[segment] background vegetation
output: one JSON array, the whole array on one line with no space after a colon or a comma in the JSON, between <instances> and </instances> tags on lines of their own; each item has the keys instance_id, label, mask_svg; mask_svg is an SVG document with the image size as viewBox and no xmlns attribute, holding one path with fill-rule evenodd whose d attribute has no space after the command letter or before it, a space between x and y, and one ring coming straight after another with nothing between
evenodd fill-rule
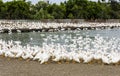
<instances>
[{"instance_id":1,"label":"background vegetation","mask_svg":"<svg viewBox=\"0 0 120 76\"><path fill-rule=\"evenodd\" d=\"M36 20L43 19L86 19L90 20L101 19L120 19L120 1L112 0L107 1L109 2L105 2L105 0L98 0L98 2L94 2L87 0L69 0L63 3L57 4L53 3L55 4L51 4L41 1L40 0L37 4L33 4L29 1L28 3L26 0L15 0L7 2L4 3L2 0L0 0L0 19L38 19Z\"/></svg>"}]
</instances>

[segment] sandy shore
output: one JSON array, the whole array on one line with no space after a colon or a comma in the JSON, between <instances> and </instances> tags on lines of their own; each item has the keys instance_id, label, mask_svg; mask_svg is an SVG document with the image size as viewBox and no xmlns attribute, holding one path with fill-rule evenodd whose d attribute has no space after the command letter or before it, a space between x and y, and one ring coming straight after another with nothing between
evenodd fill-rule
<instances>
[{"instance_id":1,"label":"sandy shore","mask_svg":"<svg viewBox=\"0 0 120 76\"><path fill-rule=\"evenodd\" d=\"M105 65L95 64L72 64L74 63L66 64L57 64L53 63L49 64L44 64L40 65L39 62L35 61L30 61L28 62L25 60L11 59L0 57L0 76L120 76L120 66Z\"/></svg>"}]
</instances>

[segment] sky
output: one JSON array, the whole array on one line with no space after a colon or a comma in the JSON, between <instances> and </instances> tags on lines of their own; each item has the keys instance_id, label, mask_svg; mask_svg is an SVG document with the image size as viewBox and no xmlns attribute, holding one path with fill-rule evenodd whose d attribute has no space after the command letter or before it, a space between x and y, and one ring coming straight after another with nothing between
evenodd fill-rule
<instances>
[{"instance_id":1,"label":"sky","mask_svg":"<svg viewBox=\"0 0 120 76\"><path fill-rule=\"evenodd\" d=\"M52 3L58 3L59 5L60 2L64 2L66 0L49 0L51 4ZM39 1L41 0L28 0L26 1L30 1L34 4L35 4ZM13 1L11 0L3 0L4 2L9 1ZM90 0L93 1L98 1L96 0Z\"/></svg>"}]
</instances>

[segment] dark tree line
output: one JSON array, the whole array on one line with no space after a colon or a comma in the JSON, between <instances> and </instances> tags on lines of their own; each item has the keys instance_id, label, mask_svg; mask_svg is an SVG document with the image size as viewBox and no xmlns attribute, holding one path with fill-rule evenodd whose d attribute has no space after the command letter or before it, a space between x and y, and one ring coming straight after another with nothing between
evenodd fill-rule
<instances>
[{"instance_id":1,"label":"dark tree line","mask_svg":"<svg viewBox=\"0 0 120 76\"><path fill-rule=\"evenodd\" d=\"M120 1L116 0L110 0L107 2L104 1L106 0L98 0L98 2L93 2L89 0L69 0L63 3L57 4L53 3L55 4L50 4L43 1L40 1L36 4L35 5L30 2L31 1L27 2L26 0L15 0L7 2L2 2L4 1L0 0L0 19L38 19L36 20L43 19L86 19L90 20L93 19L91 20L98 19L120 19Z\"/></svg>"}]
</instances>

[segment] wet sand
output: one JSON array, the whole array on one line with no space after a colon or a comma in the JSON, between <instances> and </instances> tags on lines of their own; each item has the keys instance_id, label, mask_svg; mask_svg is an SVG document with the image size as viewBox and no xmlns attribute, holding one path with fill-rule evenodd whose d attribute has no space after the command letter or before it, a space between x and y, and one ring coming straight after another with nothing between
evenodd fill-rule
<instances>
[{"instance_id":1,"label":"wet sand","mask_svg":"<svg viewBox=\"0 0 120 76\"><path fill-rule=\"evenodd\" d=\"M57 63L44 64L40 65L39 62L35 61L29 61L16 59L12 59L1 57L0 58L0 76L120 76L120 65L116 66L110 65L92 64L81 64L83 63L77 64L78 63L74 64L73 63L67 64L55 64Z\"/></svg>"}]
</instances>

